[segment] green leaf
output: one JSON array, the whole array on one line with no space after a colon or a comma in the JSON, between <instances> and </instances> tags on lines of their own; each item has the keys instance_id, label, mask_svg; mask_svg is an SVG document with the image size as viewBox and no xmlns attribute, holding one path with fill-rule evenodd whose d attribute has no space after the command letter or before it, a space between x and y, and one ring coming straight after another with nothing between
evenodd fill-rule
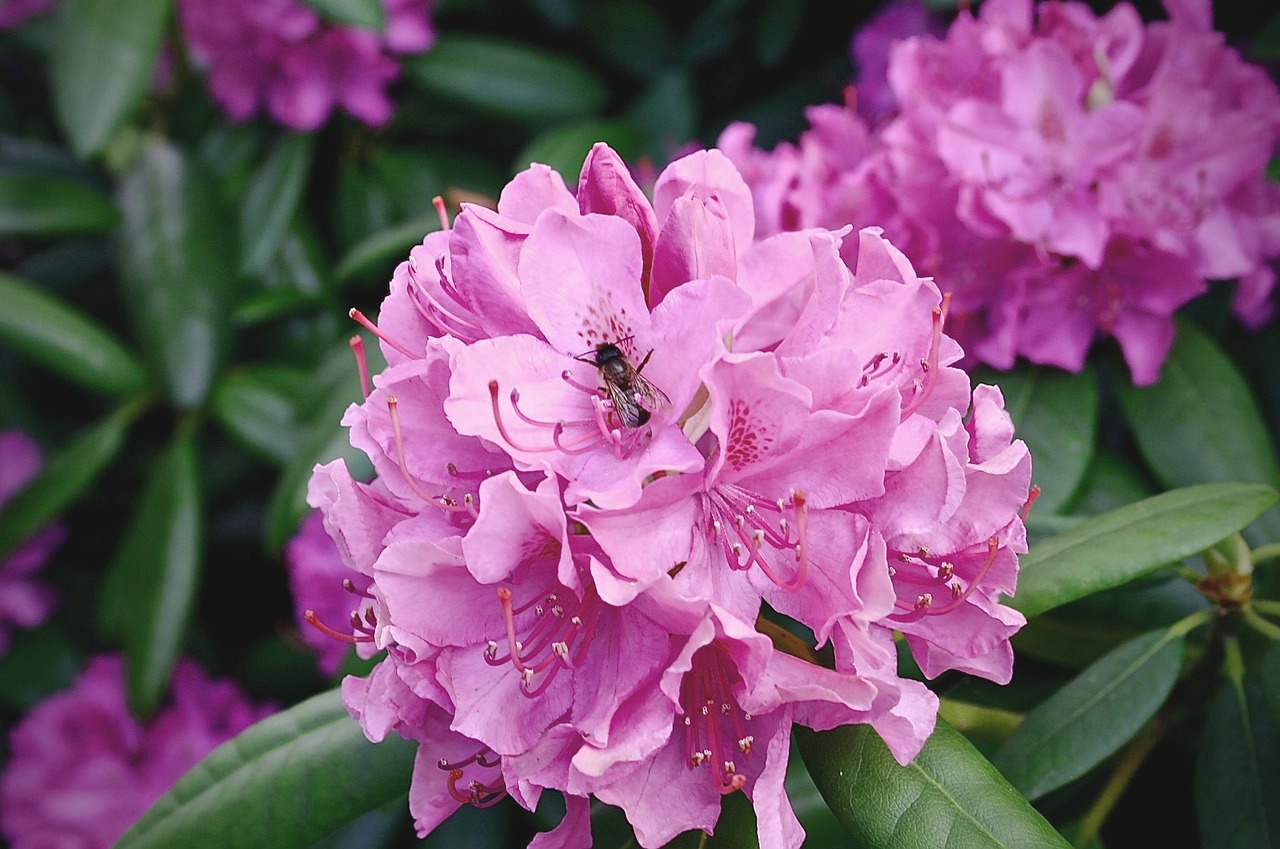
<instances>
[{"instance_id":1,"label":"green leaf","mask_svg":"<svg viewBox=\"0 0 1280 849\"><path fill-rule=\"evenodd\" d=\"M1082 481L1092 455L1096 433L1098 405L1098 392L1093 371L1086 369L1074 374L1050 368L1020 365L1009 373L983 370L974 376L974 383L993 383L1001 389L1015 426L1015 435L1025 441L1032 455L1034 481L1042 490L1034 510L1050 513L1060 512Z\"/></svg>"},{"instance_id":2,"label":"green leaf","mask_svg":"<svg viewBox=\"0 0 1280 849\"><path fill-rule=\"evenodd\" d=\"M58 236L78 233L107 231L116 225L118 218L117 210L102 193L80 182L53 176L26 174L0 174L0 236Z\"/></svg>"},{"instance_id":3,"label":"green leaf","mask_svg":"<svg viewBox=\"0 0 1280 849\"><path fill-rule=\"evenodd\" d=\"M440 229L440 220L438 214L432 214L410 220L383 230L362 240L352 247L339 261L334 272L335 278L340 282L371 275L382 268L388 279L397 264L407 257L410 249L421 242L426 234Z\"/></svg>"},{"instance_id":4,"label":"green leaf","mask_svg":"<svg viewBox=\"0 0 1280 849\"><path fill-rule=\"evenodd\" d=\"M314 697L260 722L218 748L182 778L117 843L114 849L167 849L174 846L226 849L304 849L365 813L380 808L407 793L417 744L393 735L376 745L367 741L359 724L347 715L338 689Z\"/></svg>"},{"instance_id":5,"label":"green leaf","mask_svg":"<svg viewBox=\"0 0 1280 849\"><path fill-rule=\"evenodd\" d=\"M77 155L87 157L100 151L116 128L137 108L150 83L173 3L163 0L62 0L59 7L50 56L54 110Z\"/></svg>"},{"instance_id":6,"label":"green leaf","mask_svg":"<svg viewBox=\"0 0 1280 849\"><path fill-rule=\"evenodd\" d=\"M141 409L141 405L133 404L119 410L80 436L52 458L31 481L0 508L0 556L4 555L22 541L57 517L93 484L105 468L119 454L129 424Z\"/></svg>"},{"instance_id":7,"label":"green leaf","mask_svg":"<svg viewBox=\"0 0 1280 849\"><path fill-rule=\"evenodd\" d=\"M794 0L770 0L765 6L757 22L755 29L755 41L756 55L761 65L767 68L775 66L786 56L795 40L805 16L805 3Z\"/></svg>"},{"instance_id":8,"label":"green leaf","mask_svg":"<svg viewBox=\"0 0 1280 849\"><path fill-rule=\"evenodd\" d=\"M641 129L645 135L643 152L656 162L665 162L675 150L696 136L698 120L697 88L692 73L687 69L677 67L659 76L630 106L625 117L631 125Z\"/></svg>"},{"instance_id":9,"label":"green leaf","mask_svg":"<svg viewBox=\"0 0 1280 849\"><path fill-rule=\"evenodd\" d=\"M407 73L428 91L492 116L535 125L543 125L597 114L604 106L607 95L604 85L590 70L573 58L519 43L469 35L442 35L433 49L405 61Z\"/></svg>"},{"instance_id":10,"label":"green leaf","mask_svg":"<svg viewBox=\"0 0 1280 849\"><path fill-rule=\"evenodd\" d=\"M595 120L559 125L534 139L517 156L514 170L522 170L532 163L543 163L567 178L568 182L573 183L594 143L601 141L608 143L625 161L634 161L642 143L641 134L627 122Z\"/></svg>"},{"instance_id":11,"label":"green leaf","mask_svg":"<svg viewBox=\"0 0 1280 849\"><path fill-rule=\"evenodd\" d=\"M1201 330L1185 320L1178 325L1177 338L1165 362L1159 382L1149 387L1136 388L1120 375L1116 375L1117 394L1123 412L1143 456L1157 478L1169 488L1209 482L1252 481L1280 489L1280 468L1260 412L1244 379L1228 357ZM1280 539L1280 510L1272 510L1255 525L1262 539Z\"/></svg>"},{"instance_id":12,"label":"green leaf","mask_svg":"<svg viewBox=\"0 0 1280 849\"><path fill-rule=\"evenodd\" d=\"M202 554L202 522L197 451L192 434L180 432L154 465L107 578L103 602L120 610L119 626L124 639L129 700L136 716L149 717L165 695L171 669L182 649L199 582ZM114 611L108 610L104 614L109 620Z\"/></svg>"},{"instance_id":13,"label":"green leaf","mask_svg":"<svg viewBox=\"0 0 1280 849\"><path fill-rule=\"evenodd\" d=\"M0 311L0 340L60 375L89 389L121 397L135 396L146 389L147 377L143 366L115 335L75 309L16 278L0 274L0 302L5 306Z\"/></svg>"},{"instance_id":14,"label":"green leaf","mask_svg":"<svg viewBox=\"0 0 1280 849\"><path fill-rule=\"evenodd\" d=\"M68 688L81 667L80 651L70 634L57 623L48 623L35 630L16 632L5 654L0 657L0 705L19 713L24 713L50 694Z\"/></svg>"},{"instance_id":15,"label":"green leaf","mask_svg":"<svg viewBox=\"0 0 1280 849\"><path fill-rule=\"evenodd\" d=\"M1084 477L1073 498L1070 507L1072 514L1084 516L1100 514L1139 501L1156 493L1135 462L1114 450L1102 448L1094 453ZM1038 511L1033 508L1029 519L1034 520Z\"/></svg>"},{"instance_id":16,"label":"green leaf","mask_svg":"<svg viewBox=\"0 0 1280 849\"><path fill-rule=\"evenodd\" d=\"M240 217L241 273L260 274L279 247L290 222L298 208L310 169L315 138L308 134L290 134L280 139L256 173L244 197Z\"/></svg>"},{"instance_id":17,"label":"green leaf","mask_svg":"<svg viewBox=\"0 0 1280 849\"><path fill-rule=\"evenodd\" d=\"M820 734L797 728L800 749L816 786L861 849L928 849L932 847L1002 847L1006 849L1065 848L1068 844L966 739L940 719L934 732L915 761L904 767L898 764L870 725L844 726Z\"/></svg>"},{"instance_id":18,"label":"green leaf","mask_svg":"<svg viewBox=\"0 0 1280 849\"><path fill-rule=\"evenodd\" d=\"M187 410L204 400L229 341L231 308L235 282L234 252L230 243L231 232L218 203L219 198L197 162L158 138L145 143L137 161L120 185L119 204L124 213L124 225L119 247L121 280L133 322L151 368L175 405Z\"/></svg>"},{"instance_id":19,"label":"green leaf","mask_svg":"<svg viewBox=\"0 0 1280 849\"><path fill-rule=\"evenodd\" d=\"M1164 493L1088 520L1039 545L1021 558L1018 593L1006 602L1030 617L1071 601L1122 584L1201 551L1247 525L1280 498L1273 488L1259 484L1230 483L1198 485Z\"/></svg>"},{"instance_id":20,"label":"green leaf","mask_svg":"<svg viewBox=\"0 0 1280 849\"><path fill-rule=\"evenodd\" d=\"M1241 684L1225 681L1211 704L1199 748L1195 776L1197 809L1202 845L1206 849L1228 849L1275 846L1280 842L1280 730L1267 711L1262 694L1254 681L1247 678Z\"/></svg>"},{"instance_id":21,"label":"green leaf","mask_svg":"<svg viewBox=\"0 0 1280 849\"><path fill-rule=\"evenodd\" d=\"M306 5L312 8L330 21L380 32L386 27L386 15L382 0L300 0Z\"/></svg>"},{"instance_id":22,"label":"green leaf","mask_svg":"<svg viewBox=\"0 0 1280 849\"><path fill-rule=\"evenodd\" d=\"M1280 726L1280 641L1273 641L1264 655L1259 669L1261 682L1266 701L1271 713L1273 723Z\"/></svg>"},{"instance_id":23,"label":"green leaf","mask_svg":"<svg viewBox=\"0 0 1280 849\"><path fill-rule=\"evenodd\" d=\"M662 14L651 4L629 0L606 0L584 6L582 26L585 33L589 35L590 45L601 58L635 77L644 78L655 76L670 67L673 59L674 44Z\"/></svg>"},{"instance_id":24,"label":"green leaf","mask_svg":"<svg viewBox=\"0 0 1280 849\"><path fill-rule=\"evenodd\" d=\"M1035 799L1085 774L1127 743L1164 703L1177 680L1185 650L1185 637L1165 629L1149 632L1118 647L1094 663L1029 714L992 761L1028 799Z\"/></svg>"},{"instance_id":25,"label":"green leaf","mask_svg":"<svg viewBox=\"0 0 1280 849\"><path fill-rule=\"evenodd\" d=\"M216 385L210 399L211 410L221 425L246 446L272 461L283 465L297 450L300 435L295 420L296 399L309 377L308 371L291 366L263 365L248 367L229 375Z\"/></svg>"}]
</instances>

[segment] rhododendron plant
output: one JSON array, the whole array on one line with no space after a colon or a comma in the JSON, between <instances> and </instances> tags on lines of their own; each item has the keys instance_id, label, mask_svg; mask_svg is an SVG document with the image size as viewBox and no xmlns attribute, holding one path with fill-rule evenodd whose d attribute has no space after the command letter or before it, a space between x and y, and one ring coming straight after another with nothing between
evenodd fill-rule
<instances>
[{"instance_id":1,"label":"rhododendron plant","mask_svg":"<svg viewBox=\"0 0 1280 849\"><path fill-rule=\"evenodd\" d=\"M385 89L400 73L396 56L423 52L436 40L429 13L431 0L382 0L386 21L383 32L327 22L311 7L296 0L255 0L228 2L217 0L179 0L177 7L182 33L195 64L206 71L211 92L232 120L244 120L264 111L283 126L299 131L316 130L338 106L368 125L379 126L388 122L394 109Z\"/></svg>"},{"instance_id":2,"label":"rhododendron plant","mask_svg":"<svg viewBox=\"0 0 1280 849\"><path fill-rule=\"evenodd\" d=\"M1262 69L1245 63L1211 28L1208 2L1167 4L1172 19L1145 24L1127 2L1099 17L1081 3L988 0L975 15L963 9L944 37L920 34L894 46L887 71L898 108L897 118L873 132L854 112L858 94L845 105L810 109L811 128L796 146L780 145L771 155L754 149L748 124L727 128L719 144L745 171L759 208L756 236L802 227L876 224L954 296L952 328L969 355L1008 369L1017 356L1078 372L1096 335L1116 338L1137 384L1154 382L1174 337L1173 312L1216 280L1236 280L1234 311L1242 323L1255 328L1271 317L1274 272L1269 262L1280 254L1280 206L1265 169L1280 137L1280 93Z\"/></svg>"},{"instance_id":3,"label":"rhododendron plant","mask_svg":"<svg viewBox=\"0 0 1280 849\"><path fill-rule=\"evenodd\" d=\"M0 830L15 849L108 849L157 798L215 747L273 711L270 707L252 705L232 682L212 679L194 662L183 658L175 668L168 703L145 723L137 721L126 702L123 658L115 655L93 657L68 691L53 694L35 706L9 734L9 757L0 776Z\"/></svg>"},{"instance_id":4,"label":"rhododendron plant","mask_svg":"<svg viewBox=\"0 0 1280 849\"><path fill-rule=\"evenodd\" d=\"M723 794L742 791L753 801L762 846L798 846L804 835L782 789L793 724L819 729L870 722L903 764L914 758L933 728L938 700L922 684L898 676L892 634L903 632L927 676L955 668L1003 682L1011 675L1010 637L1024 619L999 601L1016 586L1017 554L1026 550L1021 511L1030 496L1030 458L992 386L973 390L956 364L963 352L945 333L948 300L875 228L785 232L758 243L751 191L724 153L702 150L674 162L658 177L651 204L612 149L598 143L588 156L574 192L555 171L535 164L508 184L494 210L465 204L451 226L427 236L396 271L376 323L353 311L379 338L389 364L343 420L377 472L373 483L356 482L341 461L317 467L309 493L346 562L365 583L350 583L349 617L307 617L330 634L384 657L369 678L344 681L345 702L374 741L393 731L420 744L409 803L422 836L463 803L486 807L507 796L532 810L543 790L557 790L568 800L566 820L534 845L589 845L586 796L621 806L644 847L658 847L685 829L713 830ZM833 669L817 665L812 649L834 645ZM809 649L781 638L788 626L814 638Z\"/></svg>"}]
</instances>

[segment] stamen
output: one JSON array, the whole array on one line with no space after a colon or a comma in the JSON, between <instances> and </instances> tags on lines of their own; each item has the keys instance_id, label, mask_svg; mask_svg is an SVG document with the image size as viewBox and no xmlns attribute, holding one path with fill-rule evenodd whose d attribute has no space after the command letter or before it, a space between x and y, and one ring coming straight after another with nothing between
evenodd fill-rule
<instances>
[{"instance_id":1,"label":"stamen","mask_svg":"<svg viewBox=\"0 0 1280 849\"><path fill-rule=\"evenodd\" d=\"M307 609L304 613L304 620L327 636L345 643L354 644L373 641L372 637L358 637L353 634L339 632L320 621L314 610Z\"/></svg>"},{"instance_id":2,"label":"stamen","mask_svg":"<svg viewBox=\"0 0 1280 849\"><path fill-rule=\"evenodd\" d=\"M383 333L379 328L358 309L351 308L348 316L370 331L379 339L411 359L418 360L420 356L408 349L392 338Z\"/></svg>"},{"instance_id":3,"label":"stamen","mask_svg":"<svg viewBox=\"0 0 1280 849\"><path fill-rule=\"evenodd\" d=\"M930 395L936 383L937 374L939 370L938 363L940 342L942 337L946 318L952 298L951 292L942 295L941 304L933 309L933 334L928 359L921 361L921 367L925 377L918 390L901 414L903 420L920 408Z\"/></svg>"},{"instance_id":4,"label":"stamen","mask_svg":"<svg viewBox=\"0 0 1280 849\"><path fill-rule=\"evenodd\" d=\"M1027 520L1030 510L1041 494L1041 488L1037 485L1031 485L1027 499L1019 510L1019 518L1024 522Z\"/></svg>"},{"instance_id":5,"label":"stamen","mask_svg":"<svg viewBox=\"0 0 1280 849\"><path fill-rule=\"evenodd\" d=\"M745 733L743 723L750 720L750 715L741 712L732 694L733 681L739 677L726 650L716 643L701 648L694 654L692 666L682 679L680 689L681 722L684 726L687 760L690 768L716 764L720 768L711 770L712 777L718 790L724 795L740 789L746 784L746 777L737 771L736 762L730 755L735 748L745 757L750 755L754 736Z\"/></svg>"},{"instance_id":6,"label":"stamen","mask_svg":"<svg viewBox=\"0 0 1280 849\"><path fill-rule=\"evenodd\" d=\"M437 195L432 200L433 205L437 212L441 223L441 229L446 231L451 229L451 223L449 219L445 202L441 196Z\"/></svg>"},{"instance_id":7,"label":"stamen","mask_svg":"<svg viewBox=\"0 0 1280 849\"><path fill-rule=\"evenodd\" d=\"M354 335L349 339L349 343L357 362L363 397L367 399L371 393L371 382L366 355L363 338L358 335Z\"/></svg>"},{"instance_id":8,"label":"stamen","mask_svg":"<svg viewBox=\"0 0 1280 849\"><path fill-rule=\"evenodd\" d=\"M574 388L585 393L593 395L598 395L600 390L596 387L592 386L588 386L578 382L569 370L563 370L560 377L567 383Z\"/></svg>"},{"instance_id":9,"label":"stamen","mask_svg":"<svg viewBox=\"0 0 1280 849\"><path fill-rule=\"evenodd\" d=\"M524 446L515 440L508 431L502 417L498 397L499 385L497 380L491 380L488 385L493 416L500 435L511 447L519 451L531 453L542 453L556 450L555 446L539 447L535 448Z\"/></svg>"}]
</instances>

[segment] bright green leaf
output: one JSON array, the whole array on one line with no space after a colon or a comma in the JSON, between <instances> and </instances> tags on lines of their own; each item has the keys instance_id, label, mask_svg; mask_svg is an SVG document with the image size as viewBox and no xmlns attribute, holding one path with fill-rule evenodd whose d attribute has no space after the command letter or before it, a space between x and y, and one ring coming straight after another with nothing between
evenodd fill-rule
<instances>
[{"instance_id":1,"label":"bright green leaf","mask_svg":"<svg viewBox=\"0 0 1280 849\"><path fill-rule=\"evenodd\" d=\"M76 153L84 158L101 150L113 132L139 104L150 83L173 3L164 0L62 0L59 5L50 59L55 112Z\"/></svg>"},{"instance_id":2,"label":"bright green leaf","mask_svg":"<svg viewBox=\"0 0 1280 849\"><path fill-rule=\"evenodd\" d=\"M301 0L305 4L313 8L323 16L334 22L381 32L386 27L386 15L382 0Z\"/></svg>"},{"instance_id":3,"label":"bright green leaf","mask_svg":"<svg viewBox=\"0 0 1280 849\"><path fill-rule=\"evenodd\" d=\"M251 181L243 200L240 212L241 273L260 274L279 247L290 222L298 208L311 165L314 137L307 134L289 134L279 140Z\"/></svg>"},{"instance_id":4,"label":"bright green leaf","mask_svg":"<svg viewBox=\"0 0 1280 849\"><path fill-rule=\"evenodd\" d=\"M476 36L455 34L442 36L431 50L405 61L407 74L432 93L493 116L538 125L594 115L603 108L607 95L604 85L590 70L572 58L524 44Z\"/></svg>"},{"instance_id":5,"label":"bright green leaf","mask_svg":"<svg viewBox=\"0 0 1280 849\"><path fill-rule=\"evenodd\" d=\"M1170 693L1180 671L1186 639L1166 629L1150 632L1125 643L1094 663L1029 714L992 761L1028 799L1035 799L1085 774L1127 743L1158 710Z\"/></svg>"},{"instance_id":6,"label":"bright green leaf","mask_svg":"<svg viewBox=\"0 0 1280 849\"><path fill-rule=\"evenodd\" d=\"M300 436L294 420L296 399L309 377L307 370L291 366L265 365L248 367L228 375L216 385L210 399L211 410L221 425L249 448L277 463L285 463L297 449Z\"/></svg>"},{"instance_id":7,"label":"bright green leaf","mask_svg":"<svg viewBox=\"0 0 1280 849\"><path fill-rule=\"evenodd\" d=\"M1212 702L1199 746L1195 777L1197 809L1202 848L1207 849L1238 849L1242 847L1270 847L1280 844L1280 729L1267 711L1264 698L1254 681L1246 678L1241 686L1225 680Z\"/></svg>"},{"instance_id":8,"label":"bright green leaf","mask_svg":"<svg viewBox=\"0 0 1280 849\"><path fill-rule=\"evenodd\" d=\"M89 389L123 397L135 396L146 389L147 377L142 365L117 337L80 312L20 280L0 274L0 337L1 341L60 375Z\"/></svg>"},{"instance_id":9,"label":"bright green leaf","mask_svg":"<svg viewBox=\"0 0 1280 849\"><path fill-rule=\"evenodd\" d=\"M873 728L868 725L845 726L819 734L797 728L800 749L816 786L861 849L908 849L1000 847L1004 849L1032 849L1036 847L1063 849L1068 845L1043 818L965 738L941 720L917 759L905 767L898 764Z\"/></svg>"},{"instance_id":10,"label":"bright green leaf","mask_svg":"<svg viewBox=\"0 0 1280 849\"><path fill-rule=\"evenodd\" d=\"M47 175L0 173L0 236L59 236L78 233L107 231L117 224L118 214L112 203L100 192L80 182Z\"/></svg>"},{"instance_id":11,"label":"bright green leaf","mask_svg":"<svg viewBox=\"0 0 1280 849\"><path fill-rule=\"evenodd\" d=\"M641 134L626 121L588 121L559 125L536 138L516 156L515 170L524 170L531 163L542 163L563 175L572 183L595 142L606 142L626 161L633 161L641 145Z\"/></svg>"},{"instance_id":12,"label":"bright green leaf","mask_svg":"<svg viewBox=\"0 0 1280 849\"><path fill-rule=\"evenodd\" d=\"M164 697L173 664L181 653L198 586L202 554L202 514L200 500L198 458L193 435L180 432L153 466L109 573L103 595L105 605L119 606L119 626L124 640L129 701L136 715L149 717ZM109 619L114 611L103 613Z\"/></svg>"},{"instance_id":13,"label":"bright green leaf","mask_svg":"<svg viewBox=\"0 0 1280 849\"><path fill-rule=\"evenodd\" d=\"M974 376L974 383L993 383L1001 389L1015 426L1015 435L1025 441L1031 453L1033 465L1033 480L1042 490L1034 508L1036 512L1057 513L1064 507L1082 480L1093 452L1097 420L1098 394L1093 372L1089 368L1073 374L1045 367L1021 365L1010 372L984 370Z\"/></svg>"},{"instance_id":14,"label":"bright green leaf","mask_svg":"<svg viewBox=\"0 0 1280 849\"><path fill-rule=\"evenodd\" d=\"M1126 419L1145 460L1162 483L1171 488L1211 482L1252 481L1280 489L1280 466L1257 405L1246 383L1230 359L1198 328L1185 320L1178 325L1177 337L1156 385L1136 388L1117 374L1117 395ZM1255 526L1265 540L1280 539L1280 510L1271 510Z\"/></svg>"},{"instance_id":15,"label":"bright green leaf","mask_svg":"<svg viewBox=\"0 0 1280 849\"><path fill-rule=\"evenodd\" d=\"M229 342L231 307L235 283L235 255L229 242L232 230L223 216L216 194L197 162L159 138L146 142L133 168L120 186L119 201L125 220L119 247L121 280L135 328L150 365L174 403L185 410L203 401Z\"/></svg>"},{"instance_id":16,"label":"bright green leaf","mask_svg":"<svg viewBox=\"0 0 1280 849\"><path fill-rule=\"evenodd\" d=\"M140 405L133 404L116 412L83 434L52 458L31 481L0 508L0 557L12 550L15 546L58 516L92 485L121 449L129 424L141 409Z\"/></svg>"},{"instance_id":17,"label":"bright green leaf","mask_svg":"<svg viewBox=\"0 0 1280 849\"><path fill-rule=\"evenodd\" d=\"M1030 617L1058 606L1128 582L1201 551L1242 528L1280 498L1273 488L1259 484L1226 483L1198 485L1164 493L1088 520L1034 547L1022 560L1017 596L1006 602Z\"/></svg>"},{"instance_id":18,"label":"bright green leaf","mask_svg":"<svg viewBox=\"0 0 1280 849\"><path fill-rule=\"evenodd\" d=\"M114 849L168 849L176 846L227 849L305 849L368 811L379 809L407 793L417 745L392 733L380 744L371 744L343 706L340 691L334 690L317 696L254 725L214 751L188 773L123 836Z\"/></svg>"}]
</instances>

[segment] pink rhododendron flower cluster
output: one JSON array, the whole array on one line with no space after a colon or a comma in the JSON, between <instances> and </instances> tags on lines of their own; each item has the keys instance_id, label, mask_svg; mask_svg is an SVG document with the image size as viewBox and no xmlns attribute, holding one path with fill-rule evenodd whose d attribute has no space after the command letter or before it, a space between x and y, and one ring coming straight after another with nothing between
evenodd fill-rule
<instances>
[{"instance_id":1,"label":"pink rhododendron flower cluster","mask_svg":"<svg viewBox=\"0 0 1280 849\"><path fill-rule=\"evenodd\" d=\"M1005 369L1018 357L1077 371L1096 335L1115 336L1138 384L1154 382L1173 339L1175 309L1206 289L1206 280L1236 279L1235 313L1249 327L1270 318L1274 272L1268 261L1280 254L1280 190L1266 180L1265 167L1280 138L1280 94L1262 69L1248 64L1211 27L1208 1L1167 3L1172 19L1145 24L1127 2L1099 17L1082 3L986 0L975 17L963 9L943 39L924 34L898 43L887 71L899 109L897 117L873 133L850 106L812 106L809 130L796 146L782 145L770 154L753 148L750 125L732 125L718 142L750 181L757 204L757 237L800 227L876 224L954 296L952 330L970 355Z\"/></svg>"},{"instance_id":2,"label":"pink rhododendron flower cluster","mask_svg":"<svg viewBox=\"0 0 1280 849\"><path fill-rule=\"evenodd\" d=\"M133 717L126 702L123 660L119 656L105 655L92 658L69 690L50 696L35 706L9 733L10 755L0 779L0 830L14 849L107 849L180 777L216 747L274 710L250 704L232 682L212 680L192 661L183 659L174 668L169 700L145 725Z\"/></svg>"},{"instance_id":3,"label":"pink rhododendron flower cluster","mask_svg":"<svg viewBox=\"0 0 1280 849\"><path fill-rule=\"evenodd\" d=\"M954 365L963 352L943 331L947 304L876 228L786 232L757 243L751 191L723 153L703 150L674 162L657 178L651 203L612 149L595 146L573 191L546 166L533 165L505 187L495 210L465 204L451 227L428 235L396 271L376 326L389 365L343 421L378 473L370 484L353 480L341 460L316 469L309 491L348 564L372 583L353 593L350 626L325 628L383 659L367 679L345 679L344 699L373 741L393 731L420 743L409 803L423 836L462 804L486 806L508 796L531 811L548 788L565 795L567 817L533 846L590 846L589 796L623 808L643 847L661 846L682 831L715 827L723 794L741 790L754 802L761 846L796 847L804 836L782 788L793 723L820 730L869 721L904 764L917 754L935 723L937 700L920 682L898 677L894 635L901 632L928 677L955 668L1003 682L1012 674L1009 639L1024 619L998 599L1014 590L1032 467L996 388L977 387ZM786 624L832 650L832 668L821 666Z\"/></svg>"},{"instance_id":4,"label":"pink rhododendron flower cluster","mask_svg":"<svg viewBox=\"0 0 1280 849\"><path fill-rule=\"evenodd\" d=\"M302 640L317 656L317 665L326 676L336 673L350 648L306 623L307 610L320 621L343 621L349 615L351 591L363 592L371 582L367 577L350 571L326 530L320 513L314 510L304 520L298 531L285 547L285 560L296 620ZM344 586L347 581L352 585L350 591Z\"/></svg>"},{"instance_id":5,"label":"pink rhododendron flower cluster","mask_svg":"<svg viewBox=\"0 0 1280 849\"><path fill-rule=\"evenodd\" d=\"M8 650L13 630L17 628L32 628L44 621L52 611L56 600L53 590L35 579L35 575L44 565L65 536L65 529L60 525L53 525L43 529L8 554L0 557L0 655ZM41 456L38 446L19 430L0 431L0 507L36 475L41 465Z\"/></svg>"},{"instance_id":6,"label":"pink rhododendron flower cluster","mask_svg":"<svg viewBox=\"0 0 1280 849\"><path fill-rule=\"evenodd\" d=\"M308 131L318 128L338 106L365 123L379 127L390 119L393 107L385 88L400 73L396 55L419 53L431 47L436 35L430 19L431 0L382 0L386 15L386 28L379 32L325 22L313 8L294 0L179 0L177 10L183 36L195 63L206 70L213 95L232 119L243 120L265 110L276 121L293 130Z\"/></svg>"}]
</instances>

